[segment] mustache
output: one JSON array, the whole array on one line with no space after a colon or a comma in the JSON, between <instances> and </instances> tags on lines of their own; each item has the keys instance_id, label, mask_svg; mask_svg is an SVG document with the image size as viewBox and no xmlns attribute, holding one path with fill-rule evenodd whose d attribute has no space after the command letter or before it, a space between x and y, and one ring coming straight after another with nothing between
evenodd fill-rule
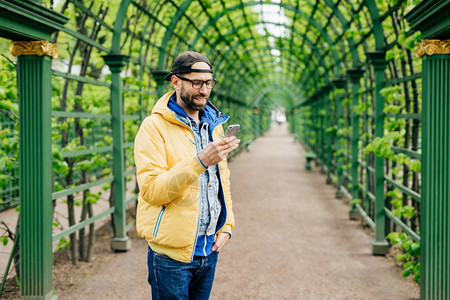
<instances>
[{"instance_id":1,"label":"mustache","mask_svg":"<svg viewBox=\"0 0 450 300\"><path fill-rule=\"evenodd\" d=\"M200 95L193 95L192 98L206 98L204 99L209 100L209 97L208 96Z\"/></svg>"}]
</instances>

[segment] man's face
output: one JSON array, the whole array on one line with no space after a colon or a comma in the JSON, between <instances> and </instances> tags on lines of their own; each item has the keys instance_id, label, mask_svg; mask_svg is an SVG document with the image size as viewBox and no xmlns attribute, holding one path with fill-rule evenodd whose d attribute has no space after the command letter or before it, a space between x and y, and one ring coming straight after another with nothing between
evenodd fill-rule
<instances>
[{"instance_id":1,"label":"man's face","mask_svg":"<svg viewBox=\"0 0 450 300\"><path fill-rule=\"evenodd\" d=\"M198 89L194 89L191 82L183 80L179 80L181 81L179 93L181 99L184 103L187 109L194 111L199 111L203 110L206 106L210 95L211 89L206 88L206 84L204 84ZM212 80L212 73L190 73L188 74L183 74L183 78L184 77L191 80L201 80L203 81ZM192 69L210 69L209 65L203 62L198 62L192 65Z\"/></svg>"}]
</instances>

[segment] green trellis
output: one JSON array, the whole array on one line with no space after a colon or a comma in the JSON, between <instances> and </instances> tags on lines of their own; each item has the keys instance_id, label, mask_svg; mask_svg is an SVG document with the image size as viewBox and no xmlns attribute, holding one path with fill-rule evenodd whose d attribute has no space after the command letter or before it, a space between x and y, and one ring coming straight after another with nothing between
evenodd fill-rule
<instances>
[{"instance_id":1,"label":"green trellis","mask_svg":"<svg viewBox=\"0 0 450 300\"><path fill-rule=\"evenodd\" d=\"M108 215L113 215L114 228L113 249L123 251L130 248L127 232L134 224L133 218L127 218L126 208L135 203L137 186L134 181L133 140L140 123L150 112L157 99L171 87L162 79L177 54L190 49L205 53L213 63L219 84L212 94L213 103L232 117L229 123L240 123L242 144L247 145L270 128L271 111L283 107L287 115L292 133L309 151L314 152L327 183L336 185L336 196L351 199L349 218L360 218L374 230L373 253L380 256L388 252L390 241L404 247L413 258L406 262L405 272L417 273L419 248L421 253L421 295L422 299L449 298L449 242L444 238L450 231L447 181L450 165L448 143L449 22L445 13L450 7L450 0L430 1L402 0L230 1L183 0L178 1L146 0L98 1L67 0L55 1L0 0L0 37L19 42L9 59L0 64L13 71L2 71L2 85L10 90L3 96L1 88L0 138L5 141L2 150L1 209L20 203L21 294L24 299L46 299L52 297L52 242L69 243L76 263L77 244L84 245L83 236L88 227L93 230L93 222ZM70 226L52 236L52 210L55 205L67 207ZM59 57L51 59L51 51L43 55L35 49L23 54L20 48L35 46L31 41L49 41L58 46ZM421 61L414 56L415 44L422 39L441 41L434 55L430 49ZM109 194L109 208L95 215L93 208L100 197ZM79 204L83 210L81 221L76 220L72 209ZM89 259L89 250L81 253L79 259ZM16 69L17 87L10 85Z\"/></svg>"}]
</instances>

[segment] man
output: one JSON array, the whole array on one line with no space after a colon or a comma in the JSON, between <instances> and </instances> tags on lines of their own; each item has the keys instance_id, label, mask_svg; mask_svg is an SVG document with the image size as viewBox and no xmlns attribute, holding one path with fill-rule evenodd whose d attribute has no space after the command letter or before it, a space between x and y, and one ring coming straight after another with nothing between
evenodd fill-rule
<instances>
[{"instance_id":1,"label":"man","mask_svg":"<svg viewBox=\"0 0 450 300\"><path fill-rule=\"evenodd\" d=\"M135 139L135 159L137 171L137 178L140 190L138 199L137 220L136 226L139 234L149 242L148 258L149 280L153 299L208 299L212 288L218 254L231 236L234 225L230 190L229 171L226 159L228 153L237 148L240 141L234 137L224 138L223 125L230 117L219 112L208 100L216 81L212 76L213 70L210 61L203 55L192 51L188 51L178 56L174 61L170 72L165 79L171 81L175 90L164 95L155 105L151 115L144 120Z\"/></svg>"}]
</instances>

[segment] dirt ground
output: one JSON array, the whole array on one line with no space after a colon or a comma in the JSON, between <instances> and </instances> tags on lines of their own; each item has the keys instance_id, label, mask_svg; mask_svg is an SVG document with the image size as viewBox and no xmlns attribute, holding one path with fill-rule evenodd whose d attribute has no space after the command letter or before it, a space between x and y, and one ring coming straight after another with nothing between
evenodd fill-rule
<instances>
[{"instance_id":1,"label":"dirt ground","mask_svg":"<svg viewBox=\"0 0 450 300\"><path fill-rule=\"evenodd\" d=\"M273 125L273 129L251 144L251 152L242 152L230 162L233 204L236 221L236 227L232 238L221 252L211 299L415 299L419 299L419 286L409 278L402 278L400 269L392 258L371 256L371 233L363 228L360 222L348 220L349 205L342 199L334 199L335 189L332 185L326 185L324 176L316 167L310 172L305 171L302 155L303 150L298 143L294 143L285 126ZM137 237L133 230L130 234L132 241L132 249L125 253L110 253L110 231L106 228L98 238L95 259L92 263L83 263L74 268L68 263L56 263L54 269L54 287L59 299L150 299L150 288L146 281L147 274L146 261L147 246L145 241Z\"/></svg>"}]
</instances>

